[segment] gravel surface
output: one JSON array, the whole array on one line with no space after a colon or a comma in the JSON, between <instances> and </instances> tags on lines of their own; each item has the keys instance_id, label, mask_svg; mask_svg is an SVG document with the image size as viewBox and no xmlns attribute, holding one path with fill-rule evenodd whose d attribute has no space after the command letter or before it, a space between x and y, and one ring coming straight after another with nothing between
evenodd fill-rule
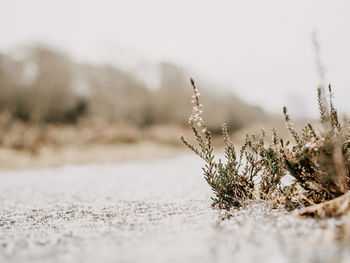
<instances>
[{"instance_id":1,"label":"gravel surface","mask_svg":"<svg viewBox=\"0 0 350 263\"><path fill-rule=\"evenodd\" d=\"M39 170L0 172L0 262L173 262L350 262L350 248L342 245L335 240L342 218L321 221L297 218L282 210L272 209L258 203L253 204L244 209L228 212L213 210L210 206L210 190L202 177L200 166L202 162L193 156L183 156L174 158L143 162L133 162L121 164L68 166Z\"/></svg>"}]
</instances>

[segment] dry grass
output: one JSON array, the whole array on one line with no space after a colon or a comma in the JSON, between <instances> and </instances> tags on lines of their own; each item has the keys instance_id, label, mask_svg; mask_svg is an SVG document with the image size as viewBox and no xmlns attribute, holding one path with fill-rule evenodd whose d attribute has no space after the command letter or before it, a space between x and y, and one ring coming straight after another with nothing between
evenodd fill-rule
<instances>
[{"instance_id":1,"label":"dry grass","mask_svg":"<svg viewBox=\"0 0 350 263\"><path fill-rule=\"evenodd\" d=\"M32 168L73 163L105 162L112 161L124 161L153 158L158 157L169 156L183 152L182 144L178 139L178 134L182 133L189 137L191 130L180 125L172 124L161 124L141 127L124 124L102 124L88 122L77 124L46 124L40 125L34 122L24 122L14 118L8 112L3 112L0 116L0 169ZM214 145L220 148L224 145L219 136L214 136ZM149 146L149 150L145 149Z\"/></svg>"},{"instance_id":2,"label":"dry grass","mask_svg":"<svg viewBox=\"0 0 350 263\"><path fill-rule=\"evenodd\" d=\"M81 163L126 161L171 156L183 152L181 145L178 139L178 133L190 134L190 131L178 125L155 125L141 128L136 126L116 124L95 124L89 123L77 125L63 124L51 124L39 125L36 123L23 122L12 118L9 114L4 113L0 115L0 169L19 169L61 165L71 163Z\"/></svg>"},{"instance_id":3,"label":"dry grass","mask_svg":"<svg viewBox=\"0 0 350 263\"><path fill-rule=\"evenodd\" d=\"M100 144L137 143L147 140L165 144L180 145L177 137L179 133L187 133L187 129L179 125L169 125L167 124L142 127L124 124L116 124L112 123L108 124L82 123L77 125L73 124L40 124L33 122L23 122L11 117L7 112L0 114L0 146L1 148L25 151L35 155L40 153L40 149L45 147L58 148L77 145Z\"/></svg>"}]
</instances>

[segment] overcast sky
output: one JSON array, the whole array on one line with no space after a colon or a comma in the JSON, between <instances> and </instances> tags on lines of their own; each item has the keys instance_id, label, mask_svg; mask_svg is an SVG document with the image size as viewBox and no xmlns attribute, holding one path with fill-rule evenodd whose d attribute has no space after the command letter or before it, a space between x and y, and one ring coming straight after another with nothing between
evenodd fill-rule
<instances>
[{"instance_id":1,"label":"overcast sky","mask_svg":"<svg viewBox=\"0 0 350 263\"><path fill-rule=\"evenodd\" d=\"M175 0L46 0L0 0L0 52L5 52L17 46L31 44L37 42L46 43L62 49L79 61L104 62L114 63L126 70L138 70L146 65L166 61L176 63L188 69L192 76L199 78L202 82L215 83L219 87L230 89L246 101L260 105L270 111L280 111L282 104L289 105L291 113L315 116L317 112L316 105L315 90L318 80L311 37L312 31L317 31L321 49L321 58L326 70L326 79L333 84L336 97L336 103L342 111L350 112L350 104L348 100L350 90L350 0L295 0L291 1L275 0Z\"/></svg>"}]
</instances>

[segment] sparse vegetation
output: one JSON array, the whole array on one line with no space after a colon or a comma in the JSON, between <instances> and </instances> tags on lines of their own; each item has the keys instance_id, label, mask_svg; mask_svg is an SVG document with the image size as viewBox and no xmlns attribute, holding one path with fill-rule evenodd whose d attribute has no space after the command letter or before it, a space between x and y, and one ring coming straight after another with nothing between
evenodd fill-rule
<instances>
[{"instance_id":1,"label":"sparse vegetation","mask_svg":"<svg viewBox=\"0 0 350 263\"><path fill-rule=\"evenodd\" d=\"M95 65L74 62L65 54L45 46L34 46L16 50L16 54L0 54L0 147L26 151L32 153L38 153L43 146L58 147L72 144L70 142L88 143L92 141L97 143L112 142L121 142L126 143L137 142L146 138L158 140L163 142L178 143L178 133L186 127L185 117L192 107L185 102L185 98L191 94L183 80L186 72L180 67L169 63L161 63L154 68L159 80L159 86L149 89L144 81L138 77L137 72L125 72L115 66L107 65ZM209 128L213 131L219 131L221 126L217 126L217 115L220 115L219 121L230 123L229 130L235 131L249 124L259 118L267 118L261 109L247 104L232 95L228 96L214 94L209 87L202 92L207 98L206 105L209 110L206 118ZM155 131L159 136L160 126L167 131L156 138L150 131ZM242 118L243 114L248 114L250 118Z\"/></svg>"},{"instance_id":2,"label":"sparse vegetation","mask_svg":"<svg viewBox=\"0 0 350 263\"><path fill-rule=\"evenodd\" d=\"M182 140L191 150L205 161L203 169L205 179L214 192L213 205L221 208L238 207L243 205L249 200L266 200L278 204L283 205L289 210L321 203L342 196L350 189L350 123L346 116L340 120L333 102L333 93L330 85L327 102L321 88L318 89L318 102L322 127L318 131L308 122L300 132L295 129L289 115L286 107L282 108L286 126L293 138L293 142L286 141L279 137L276 129L272 129L272 144L266 144L265 132L262 128L260 135L247 135L244 144L238 152L229 139L226 123L221 126L225 144L225 160L214 158L211 134L203 119L203 107L199 100L199 92L191 78L191 83L194 93L192 102L194 105L192 114L188 120L197 141L199 148L190 143L182 136ZM289 183L282 182L289 178Z\"/></svg>"}]
</instances>

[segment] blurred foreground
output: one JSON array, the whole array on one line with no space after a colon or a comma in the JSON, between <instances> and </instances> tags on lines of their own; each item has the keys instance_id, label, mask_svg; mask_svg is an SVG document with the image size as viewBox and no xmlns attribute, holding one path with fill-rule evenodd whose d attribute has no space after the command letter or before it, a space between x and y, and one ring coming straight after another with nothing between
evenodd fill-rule
<instances>
[{"instance_id":1,"label":"blurred foreground","mask_svg":"<svg viewBox=\"0 0 350 263\"><path fill-rule=\"evenodd\" d=\"M202 177L200 166L203 162L192 155L148 162L134 162L110 165L99 165L69 166L39 170L1 172L0 177L0 216L0 262L155 262L276 262L296 262L345 263L350 261L350 248L337 240L343 230L339 228L346 218L342 217L320 221L296 217L282 209L274 209L263 203L256 203L241 210L223 211L215 210L210 207L210 188Z\"/></svg>"}]
</instances>

